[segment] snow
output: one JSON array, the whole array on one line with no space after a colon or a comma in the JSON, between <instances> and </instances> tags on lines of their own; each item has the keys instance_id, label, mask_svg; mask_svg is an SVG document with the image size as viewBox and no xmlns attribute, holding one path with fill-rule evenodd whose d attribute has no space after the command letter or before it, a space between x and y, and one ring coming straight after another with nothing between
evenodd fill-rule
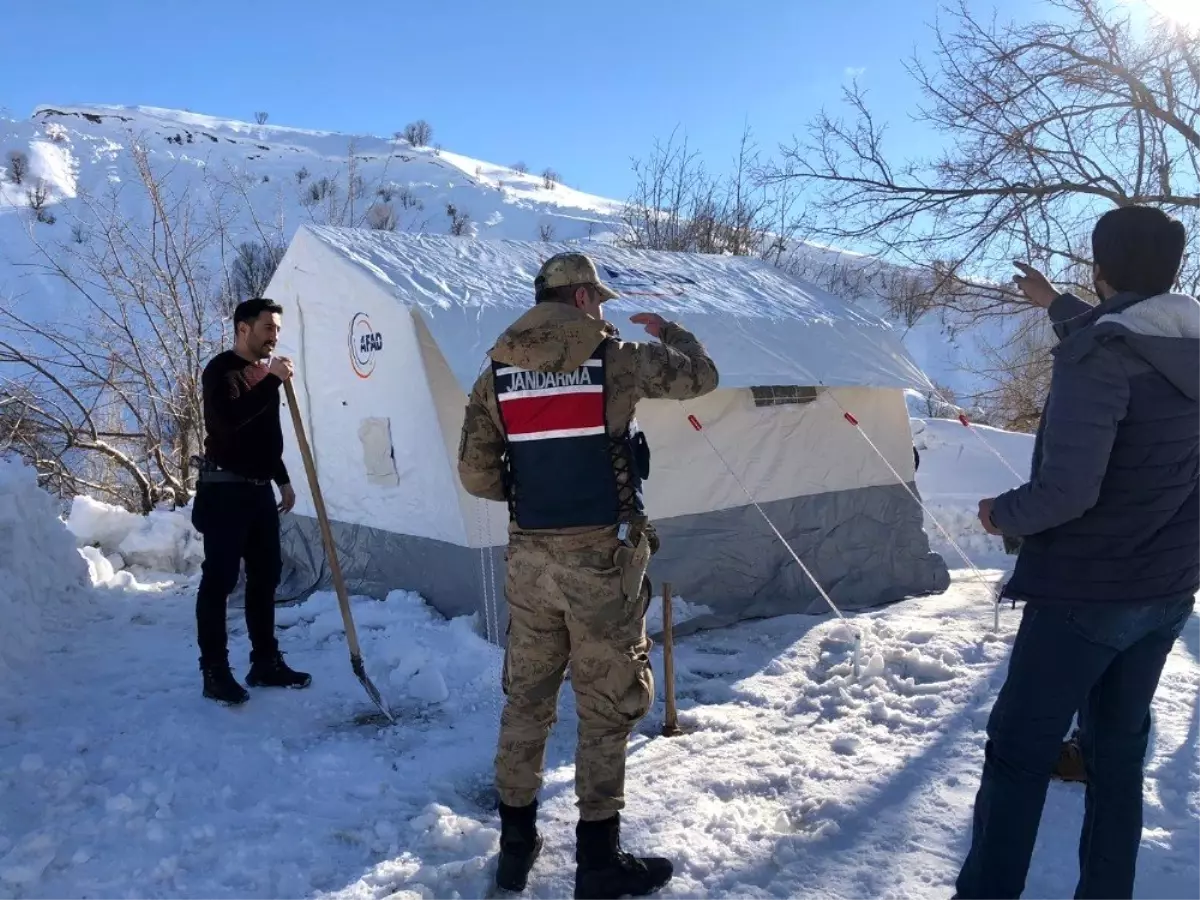
<instances>
[{"instance_id":1,"label":"snow","mask_svg":"<svg viewBox=\"0 0 1200 900\"><path fill-rule=\"evenodd\" d=\"M499 714L501 650L485 642L479 615L445 621L412 592L351 600L366 668L402 721L384 728L362 717L373 709L351 670L338 605L328 592L276 611L281 645L292 664L315 675L307 692L254 691L246 707L223 709L202 698L193 637L199 546L185 508L138 517L86 497L75 500L65 523L28 468L0 458L0 720L10 724L0 738L0 896L324 897L339 898L480 896L486 893L499 837L490 776ZM1003 678L1019 615L1006 607L993 629L992 589L1012 561L974 519L977 501L1018 485L1029 466L1033 437L917 416L911 426L922 459L917 481L932 544L957 569L946 594L894 604L841 622L829 616L772 618L679 637L674 655L682 737L663 738L662 647L653 650L657 702L629 745L625 847L669 854L678 873L662 897L948 896L967 845L988 712ZM0 151L26 149L32 176L46 181L59 224L32 226L40 240L66 242L72 217L87 218L86 198L136 178L127 147L141 140L176 192L210 190L214 179L240 179L256 208L270 210L286 241L314 214L299 203L295 172L304 166L314 179L344 169L349 135L243 123L156 107L43 108L31 121L0 121ZM367 136L355 140L365 183L405 186L423 207L406 212L403 227L436 235L447 231L446 203L469 210L473 235L529 242L548 223L556 240L610 245L621 204L457 154ZM1196 897L1200 884L1195 848L1200 840L1200 622L1193 616L1167 663L1155 702L1137 896ZM574 701L566 688L548 750L542 821L546 844L527 896L566 897L572 889ZM60 281L32 275L25 190L0 178L0 291L52 316L73 302ZM1029 896L1066 896L1073 889L1083 788L1059 783L1051 786L1028 885ZM904 335L905 348L933 378L966 397L971 383L957 362L973 355L971 341L929 316ZM230 603L231 659L244 677L248 644L240 610ZM228 223L235 242L254 233L244 210ZM709 611L675 598L677 624ZM968 554L978 573L959 560L934 521ZM647 617L652 633L662 626L658 599ZM862 670L852 672L858 632ZM850 298L871 313L873 297Z\"/></svg>"},{"instance_id":2,"label":"snow","mask_svg":"<svg viewBox=\"0 0 1200 900\"><path fill-rule=\"evenodd\" d=\"M978 502L1020 486L1030 470L1034 436L973 424L966 428L959 420L913 418L911 424L914 445L921 456L917 475L918 492L927 509L926 528L934 550L944 555L950 565L963 565L962 558L933 522L940 524L972 561L1003 565L1003 541L983 532L978 523Z\"/></svg>"},{"instance_id":3,"label":"snow","mask_svg":"<svg viewBox=\"0 0 1200 900\"><path fill-rule=\"evenodd\" d=\"M148 516L136 515L116 505L101 502L84 494L73 498L67 526L76 539L94 571L108 572L109 576L127 566L159 571L185 573L196 571L203 559L203 547L201 538L191 525L189 508L153 510Z\"/></svg>"},{"instance_id":4,"label":"snow","mask_svg":"<svg viewBox=\"0 0 1200 900\"><path fill-rule=\"evenodd\" d=\"M384 601L355 596L352 605L367 671L402 721L389 728L365 717L373 708L351 671L336 598L328 592L277 610L280 643L291 664L315 675L311 689L295 692L255 690L245 707L226 709L202 698L193 644L195 573L155 573L124 587L105 568L107 546L79 549L28 471L7 463L0 473L1 596L9 604L13 582L29 583L15 612L90 602L96 614L48 629L39 656L13 664L0 697L0 719L16 723L0 743L0 896L419 897L485 896L500 835L490 784L499 711L501 650L485 641L479 615L446 621L410 592L392 591ZM772 618L679 637L674 652L682 737L662 738L662 647L653 649L657 701L630 741L624 845L673 857L677 874L661 897L948 896L967 846L988 711L1002 681L1019 615L1006 608L993 631L991 591L1006 559L983 543L986 584L960 569L946 594L887 606L842 622L830 616ZM1190 897L1200 888L1200 753L1197 746L1200 623L1193 617L1169 659L1155 703L1136 896ZM959 423L919 420L913 425L922 449L921 495L963 515L951 522L957 539L976 547L966 513L979 497L1004 488L1011 473ZM573 755L576 723L572 692L565 688L548 750L541 823L546 844L526 891L529 897L569 897L573 873ZM1067 896L1073 888L1084 789L1056 782L1051 787L1029 879L1029 896ZM98 505L83 502L71 510L80 537L122 543L138 532ZM980 431L1019 470L1028 464L1028 437ZM230 609L231 662L244 677L248 647L240 609ZM86 560L100 589L91 595L77 583ZM676 622L707 612L676 597ZM855 634L862 632L861 671L852 672ZM650 630L662 619L655 599Z\"/></svg>"},{"instance_id":5,"label":"snow","mask_svg":"<svg viewBox=\"0 0 1200 900\"><path fill-rule=\"evenodd\" d=\"M0 683L7 687L19 665L36 659L56 630L73 619L85 618L93 598L88 588L88 566L76 551L72 537L59 520L53 499L37 486L35 470L16 460L0 455L0 628Z\"/></svg>"},{"instance_id":6,"label":"snow","mask_svg":"<svg viewBox=\"0 0 1200 900\"><path fill-rule=\"evenodd\" d=\"M261 238L260 226L283 245L289 244L302 224L364 224L379 187L408 191L412 206L404 207L394 198L399 231L438 235L450 232L449 204L469 215L468 234L478 238L535 241L547 230L552 243L570 242L592 252L610 252L620 227L621 200L597 196L561 183L548 190L539 174L520 174L506 167L447 150L411 146L395 139L236 121L184 111L142 106L44 104L28 120L0 119L0 167L9 149L26 151L33 179L42 178L50 191L48 208L57 224L34 223L28 212L27 187L0 180L0 300L17 299L28 317L52 316L79 304L65 281L43 275L36 241L52 252L60 247L75 250L73 231L89 241L97 209L106 207L109 189L119 188L121 211L131 223L148 220L130 150L135 143L145 148L172 195L219 201L230 245ZM894 338L932 379L949 387L958 397L970 397L981 384L962 364L979 359L978 333L958 330L941 316L929 315L907 330L897 325ZM350 146L366 190L351 212L330 216L327 204L305 205L301 196L321 177L346 179ZM857 254L799 243L790 252L814 275L841 267L879 269L878 263ZM876 286L864 282L857 296L844 296L870 319L885 312ZM222 264L215 247L207 263L217 270ZM302 168L310 174L302 184L296 178ZM662 298L650 298L654 304L669 306Z\"/></svg>"},{"instance_id":7,"label":"snow","mask_svg":"<svg viewBox=\"0 0 1200 900\"><path fill-rule=\"evenodd\" d=\"M722 387L782 384L930 388L928 381L907 353L896 332L885 321L816 286L790 276L768 262L750 257L640 251L615 247L589 247L602 279L622 296L606 304L606 318L623 327L631 315L649 308L684 322L720 365ZM321 286L345 280L338 267L348 262L367 275L398 304L419 310L464 393L477 377L482 354L512 321L530 308L533 281L542 262L552 254L577 249L566 242L475 240L441 236L305 225L280 269L294 268L308 277L287 274L275 278L270 291L277 296L284 285L293 286L299 296L326 296ZM353 295L356 308L369 308L373 322L382 309L361 287ZM296 303L307 313L312 304Z\"/></svg>"}]
</instances>

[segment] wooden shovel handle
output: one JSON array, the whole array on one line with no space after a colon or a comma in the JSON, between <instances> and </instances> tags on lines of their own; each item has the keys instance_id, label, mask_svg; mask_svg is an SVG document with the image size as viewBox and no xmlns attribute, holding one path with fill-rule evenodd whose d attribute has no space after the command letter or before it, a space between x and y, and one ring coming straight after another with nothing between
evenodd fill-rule
<instances>
[{"instance_id":1,"label":"wooden shovel handle","mask_svg":"<svg viewBox=\"0 0 1200 900\"><path fill-rule=\"evenodd\" d=\"M291 378L284 382L285 393L299 448L303 461L321 533L327 559L330 569L342 616L351 657L356 658L361 656L355 628L349 606L349 599L326 510L317 478L313 456L305 432Z\"/></svg>"}]
</instances>

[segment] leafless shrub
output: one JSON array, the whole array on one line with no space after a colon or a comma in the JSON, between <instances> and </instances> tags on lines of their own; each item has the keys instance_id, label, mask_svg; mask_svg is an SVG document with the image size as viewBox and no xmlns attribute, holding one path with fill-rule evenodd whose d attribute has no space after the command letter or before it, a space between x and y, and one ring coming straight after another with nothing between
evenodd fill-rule
<instances>
[{"instance_id":1,"label":"leafless shrub","mask_svg":"<svg viewBox=\"0 0 1200 900\"><path fill-rule=\"evenodd\" d=\"M549 190L553 190L559 182L559 176L552 168L547 168L542 172L543 188Z\"/></svg>"},{"instance_id":2,"label":"leafless shrub","mask_svg":"<svg viewBox=\"0 0 1200 900\"><path fill-rule=\"evenodd\" d=\"M393 206L388 202L372 204L367 213L367 221L368 227L374 230L394 231L397 226L397 215Z\"/></svg>"},{"instance_id":3,"label":"leafless shrub","mask_svg":"<svg viewBox=\"0 0 1200 900\"><path fill-rule=\"evenodd\" d=\"M539 239L544 242L553 242L555 235L555 230L552 222L544 222L539 224Z\"/></svg>"},{"instance_id":4,"label":"leafless shrub","mask_svg":"<svg viewBox=\"0 0 1200 900\"><path fill-rule=\"evenodd\" d=\"M260 111L254 114L255 121L259 126L266 124L269 117L268 112Z\"/></svg>"},{"instance_id":5,"label":"leafless shrub","mask_svg":"<svg viewBox=\"0 0 1200 900\"><path fill-rule=\"evenodd\" d=\"M337 185L335 180L327 176L323 176L311 182L307 190L302 196L302 202L307 206L314 206L319 203L337 197Z\"/></svg>"},{"instance_id":6,"label":"leafless shrub","mask_svg":"<svg viewBox=\"0 0 1200 900\"><path fill-rule=\"evenodd\" d=\"M44 179L39 178L34 185L27 189L26 196L29 207L36 215L37 222L53 225L56 220L52 212L46 207L51 197L51 189Z\"/></svg>"},{"instance_id":7,"label":"leafless shrub","mask_svg":"<svg viewBox=\"0 0 1200 900\"><path fill-rule=\"evenodd\" d=\"M302 184L310 177L310 173L307 167L302 167L294 173L298 184Z\"/></svg>"},{"instance_id":8,"label":"leafless shrub","mask_svg":"<svg viewBox=\"0 0 1200 900\"><path fill-rule=\"evenodd\" d=\"M446 212L447 216L450 220L450 234L457 236L462 236L468 233L468 229L470 221L469 214L464 210L459 210L453 203L448 203L446 207Z\"/></svg>"},{"instance_id":9,"label":"leafless shrub","mask_svg":"<svg viewBox=\"0 0 1200 900\"><path fill-rule=\"evenodd\" d=\"M513 172L524 175L529 173L529 166L523 161L518 161L510 167Z\"/></svg>"}]
</instances>

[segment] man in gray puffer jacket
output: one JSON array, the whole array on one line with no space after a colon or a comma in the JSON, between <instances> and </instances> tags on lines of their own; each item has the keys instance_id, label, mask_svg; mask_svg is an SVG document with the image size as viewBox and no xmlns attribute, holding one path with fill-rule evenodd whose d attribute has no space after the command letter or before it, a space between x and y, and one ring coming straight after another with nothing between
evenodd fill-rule
<instances>
[{"instance_id":1,"label":"man in gray puffer jacket","mask_svg":"<svg viewBox=\"0 0 1200 900\"><path fill-rule=\"evenodd\" d=\"M1027 602L1006 677L988 722L984 768L974 810L972 844L957 881L957 897L1019 897L1024 886L1050 776L1076 709L1087 780L1077 897L1131 897L1142 828L1142 771L1150 727L1150 707L1166 658L1194 608L1200 572L1200 301L1173 292L1187 238L1181 223L1150 207L1122 207L1104 214L1093 229L1092 244L1098 307L1057 292L1042 275L1026 265L1015 281L1032 303L1047 308L1057 335L1050 390L1035 443L1030 482L980 505L980 519L987 532L1021 540L1018 558L1002 595Z\"/></svg>"}]
</instances>

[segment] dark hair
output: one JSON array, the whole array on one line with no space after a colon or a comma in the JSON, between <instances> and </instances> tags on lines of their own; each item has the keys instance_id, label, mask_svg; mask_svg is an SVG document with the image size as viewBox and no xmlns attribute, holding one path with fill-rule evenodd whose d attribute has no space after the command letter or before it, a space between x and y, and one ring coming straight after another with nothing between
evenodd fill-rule
<instances>
[{"instance_id":1,"label":"dark hair","mask_svg":"<svg viewBox=\"0 0 1200 900\"><path fill-rule=\"evenodd\" d=\"M574 303L576 291L581 287L593 288L595 286L584 283L578 283L547 288L538 286L538 280L535 280L535 304L550 302L564 303L569 305Z\"/></svg>"},{"instance_id":2,"label":"dark hair","mask_svg":"<svg viewBox=\"0 0 1200 900\"><path fill-rule=\"evenodd\" d=\"M1093 260L1105 282L1118 292L1129 292L1148 297L1168 292L1174 284L1181 266L1186 240L1185 228L1182 223L1158 208L1145 206L1127 206L1110 210L1097 221L1092 234Z\"/></svg>"},{"instance_id":3,"label":"dark hair","mask_svg":"<svg viewBox=\"0 0 1200 900\"><path fill-rule=\"evenodd\" d=\"M243 322L253 322L264 312L283 314L283 308L280 304L267 298L258 297L246 300L238 304L234 311L233 317L235 333L239 324Z\"/></svg>"}]
</instances>

